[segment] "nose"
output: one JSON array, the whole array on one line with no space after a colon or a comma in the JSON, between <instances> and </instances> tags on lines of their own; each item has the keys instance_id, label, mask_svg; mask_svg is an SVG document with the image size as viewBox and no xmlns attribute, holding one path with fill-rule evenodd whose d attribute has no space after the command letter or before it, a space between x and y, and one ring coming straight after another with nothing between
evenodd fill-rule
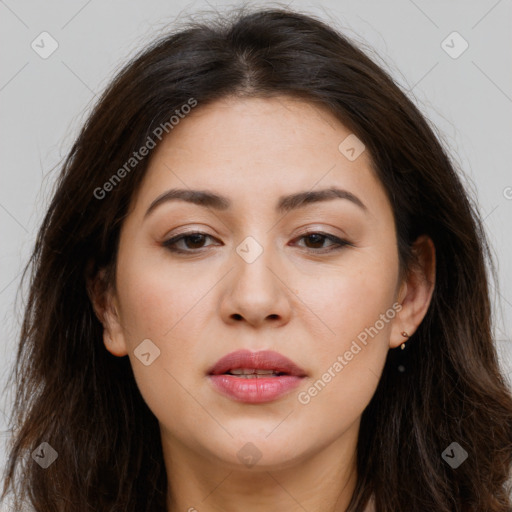
<instances>
[{"instance_id":1,"label":"nose","mask_svg":"<svg viewBox=\"0 0 512 512\"><path fill-rule=\"evenodd\" d=\"M283 262L269 249L263 247L263 252L252 262L247 261L235 252L231 262L235 267L224 284L224 289L221 301L220 312L224 321L231 324L244 321L251 326L259 327L267 323L275 327L283 325L289 321L291 316L293 295L292 286L283 267Z\"/></svg>"}]
</instances>

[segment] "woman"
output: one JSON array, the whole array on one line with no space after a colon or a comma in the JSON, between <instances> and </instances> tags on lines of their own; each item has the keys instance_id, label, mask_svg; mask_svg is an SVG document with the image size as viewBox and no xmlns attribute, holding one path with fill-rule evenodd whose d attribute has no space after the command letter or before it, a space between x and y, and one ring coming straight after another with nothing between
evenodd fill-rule
<instances>
[{"instance_id":1,"label":"woman","mask_svg":"<svg viewBox=\"0 0 512 512\"><path fill-rule=\"evenodd\" d=\"M486 261L488 250L481 223L447 155L423 117L383 70L340 34L313 17L278 9L233 13L231 19L195 24L157 41L126 66L103 94L67 157L32 256L32 277L17 363L17 398L13 421L15 429L4 490L29 500L36 511L300 511L511 511L512 397L499 368L491 334Z\"/></svg>"}]
</instances>

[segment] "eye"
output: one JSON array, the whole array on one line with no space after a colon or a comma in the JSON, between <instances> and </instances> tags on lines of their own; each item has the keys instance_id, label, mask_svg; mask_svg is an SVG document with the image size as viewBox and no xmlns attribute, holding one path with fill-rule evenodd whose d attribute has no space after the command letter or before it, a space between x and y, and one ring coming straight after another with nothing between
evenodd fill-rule
<instances>
[{"instance_id":1,"label":"eye","mask_svg":"<svg viewBox=\"0 0 512 512\"><path fill-rule=\"evenodd\" d=\"M193 249L200 249L207 246L203 245L206 238L214 238L206 233L198 232L190 232L188 233L184 233L163 242L162 245L172 252L179 253L188 253L197 252ZM185 242L185 248L181 247L182 248L177 247L180 242Z\"/></svg>"},{"instance_id":2,"label":"eye","mask_svg":"<svg viewBox=\"0 0 512 512\"><path fill-rule=\"evenodd\" d=\"M354 246L346 240L337 237L331 234L320 232L310 232L303 235L295 240L301 240L303 239L307 242L305 248L314 252L321 253L329 252L339 250L345 246ZM326 247L322 247L325 241L329 240L332 244ZM317 249L328 249L326 250L320 251Z\"/></svg>"},{"instance_id":3,"label":"eye","mask_svg":"<svg viewBox=\"0 0 512 512\"><path fill-rule=\"evenodd\" d=\"M202 232L190 232L175 236L166 241L162 242L162 246L166 247L170 251L175 253L190 254L197 252L201 249L209 246L204 244L205 240L209 238L214 239L212 236ZM324 253L339 250L345 246L353 246L352 244L331 234L320 232L308 232L295 240L304 240L307 242L305 248L310 251L318 253ZM331 241L330 245L326 247L323 245L327 241ZM178 244L182 244L181 248Z\"/></svg>"}]
</instances>

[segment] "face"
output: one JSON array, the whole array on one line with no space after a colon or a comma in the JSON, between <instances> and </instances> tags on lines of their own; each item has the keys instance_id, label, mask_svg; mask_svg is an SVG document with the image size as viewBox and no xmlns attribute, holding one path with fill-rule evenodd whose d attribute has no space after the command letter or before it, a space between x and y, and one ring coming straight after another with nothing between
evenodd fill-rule
<instances>
[{"instance_id":1,"label":"face","mask_svg":"<svg viewBox=\"0 0 512 512\"><path fill-rule=\"evenodd\" d=\"M384 190L371 167L370 155L359 146L349 130L327 111L290 97L267 99L227 99L197 108L178 124L152 153L149 167L122 228L117 263L116 288L111 297L112 309L105 333L106 349L118 356L128 355L141 393L160 424L164 443L183 447L227 466L239 466L250 441L261 468L287 467L352 434L378 383L388 350L406 340L399 333L404 330L412 334L422 315L422 308L412 306L419 295L399 281L397 242L392 210ZM238 350L278 352L302 370L301 377L245 378L233 376L214 378L208 372L221 357ZM172 189L200 190L223 198L201 203L161 196ZM338 193L320 194L308 201L295 201L288 196L337 188ZM216 385L229 379L228 390Z\"/></svg>"}]
</instances>

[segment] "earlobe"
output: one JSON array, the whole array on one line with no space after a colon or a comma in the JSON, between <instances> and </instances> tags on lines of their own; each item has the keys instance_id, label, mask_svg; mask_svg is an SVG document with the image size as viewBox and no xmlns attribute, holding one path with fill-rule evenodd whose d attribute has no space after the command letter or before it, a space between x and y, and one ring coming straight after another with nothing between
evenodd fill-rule
<instances>
[{"instance_id":1,"label":"earlobe","mask_svg":"<svg viewBox=\"0 0 512 512\"><path fill-rule=\"evenodd\" d=\"M413 252L415 256L415 260L410 268L405 281L400 288L398 299L402 307L394 322L390 339L390 347L395 348L408 341L423 320L429 308L435 284L435 247L431 239L425 235L421 235L413 244Z\"/></svg>"},{"instance_id":2,"label":"earlobe","mask_svg":"<svg viewBox=\"0 0 512 512\"><path fill-rule=\"evenodd\" d=\"M103 335L103 340L106 350L116 357L122 357L128 354L125 343L118 340L114 340L106 330L104 330Z\"/></svg>"}]
</instances>

